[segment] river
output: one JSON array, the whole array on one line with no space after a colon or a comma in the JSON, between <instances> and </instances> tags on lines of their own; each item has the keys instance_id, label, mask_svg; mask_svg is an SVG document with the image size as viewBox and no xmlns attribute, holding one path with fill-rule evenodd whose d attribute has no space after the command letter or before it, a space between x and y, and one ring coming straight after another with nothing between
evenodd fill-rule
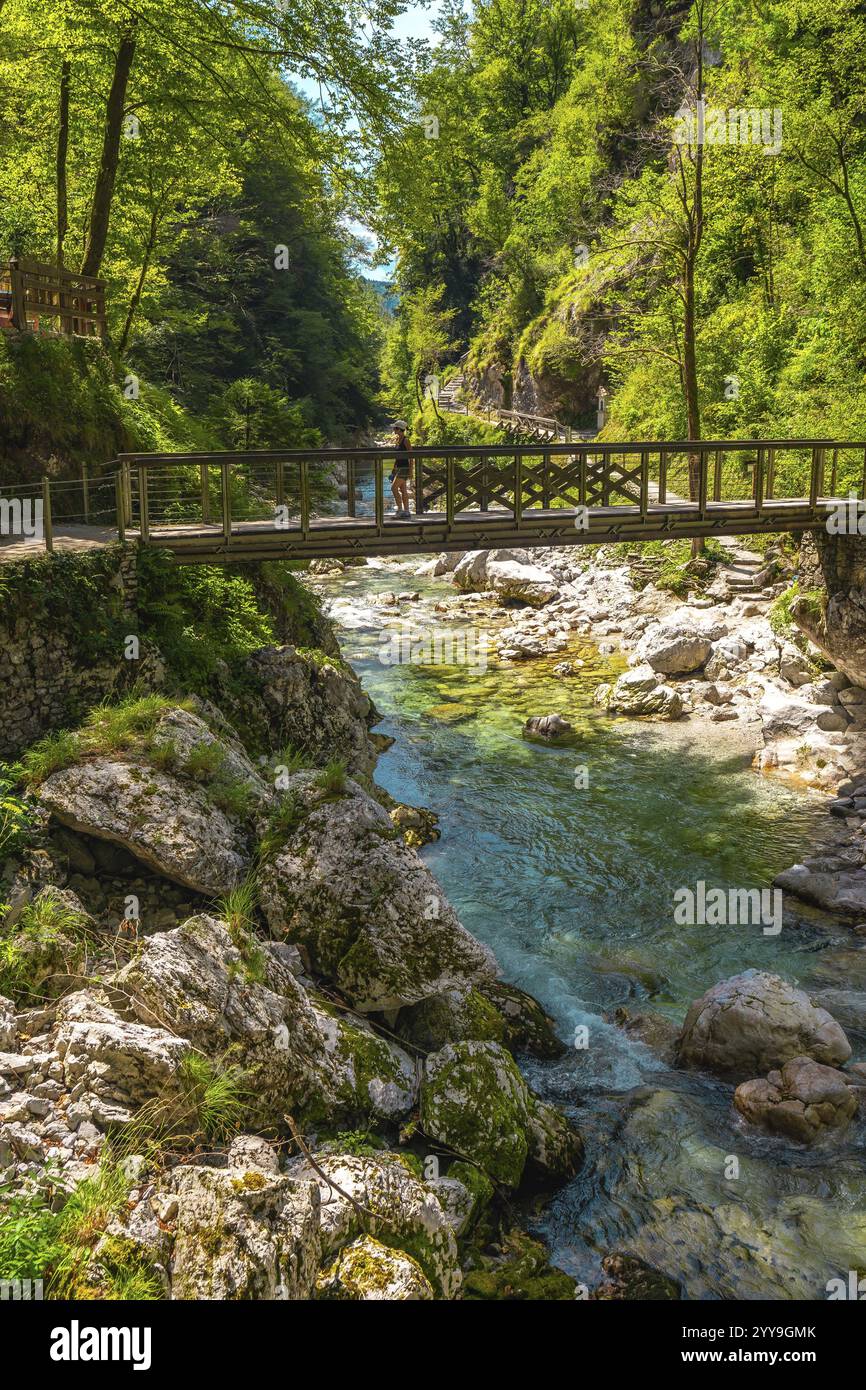
<instances>
[{"instance_id":1,"label":"river","mask_svg":"<svg viewBox=\"0 0 866 1390\"><path fill-rule=\"evenodd\" d=\"M398 800L433 808L440 816L441 839L421 852L468 929L494 949L505 978L533 993L551 1013L569 1050L561 1061L521 1063L534 1088L572 1114L587 1143L582 1174L551 1198L524 1204L520 1219L547 1242L554 1262L591 1288L599 1279L602 1255L614 1249L637 1254L680 1281L686 1298L826 1298L827 1280L866 1266L866 1189L862 1121L840 1139L810 1150L748 1130L732 1110L732 1087L701 1074L670 1069L653 1052L602 1016L618 1007L647 1008L680 1023L690 1003L716 982L749 967L768 968L805 987L866 986L866 952L852 952L850 931L813 915L788 913L778 936L753 926L676 925L673 893L682 886L767 888L777 872L808 852L827 830L823 800L753 772L749 752L718 727L658 726L612 721L592 707L592 690L623 663L578 637L558 656L508 666L491 654L486 665L393 664L383 640L401 621L467 627L471 618L433 610L453 589L444 581L417 578L408 566L373 564L314 582L336 625L343 652L384 717L376 730L396 740L379 761L376 780ZM575 747L553 748L525 741L520 730L528 714L563 713L580 733ZM566 681L552 673L555 662L576 656L586 664ZM379 594L418 592L421 598L382 607ZM489 604L481 601L472 631L487 630Z\"/></svg>"}]
</instances>

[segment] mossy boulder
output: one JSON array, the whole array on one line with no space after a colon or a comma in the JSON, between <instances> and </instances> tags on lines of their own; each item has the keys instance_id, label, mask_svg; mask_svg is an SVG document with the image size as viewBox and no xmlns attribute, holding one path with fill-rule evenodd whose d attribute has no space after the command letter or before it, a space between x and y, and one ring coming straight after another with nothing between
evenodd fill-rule
<instances>
[{"instance_id":1,"label":"mossy boulder","mask_svg":"<svg viewBox=\"0 0 866 1390\"><path fill-rule=\"evenodd\" d=\"M417 1262L411 1255L390 1248L370 1236L364 1236L352 1242L341 1250L331 1267L319 1275L316 1286L318 1299L360 1301L409 1301L432 1300L434 1296L433 1288Z\"/></svg>"},{"instance_id":2,"label":"mossy boulder","mask_svg":"<svg viewBox=\"0 0 866 1390\"><path fill-rule=\"evenodd\" d=\"M179 1169L174 1183L177 1197L176 1234L169 1267L172 1299L249 1300L293 1300L311 1297L321 1257L320 1194L316 1184L254 1169L255 1182L239 1170L195 1166Z\"/></svg>"},{"instance_id":3,"label":"mossy boulder","mask_svg":"<svg viewBox=\"0 0 866 1390\"><path fill-rule=\"evenodd\" d=\"M260 878L263 908L273 936L294 941L305 951L313 971L331 978L361 1012L391 1011L452 989L465 990L480 980L495 978L496 966L492 954L464 929L425 863L397 837L387 811L355 782L348 780L341 792L323 799L316 774L303 771L290 779L289 794L306 812L281 849L263 867Z\"/></svg>"},{"instance_id":4,"label":"mossy boulder","mask_svg":"<svg viewBox=\"0 0 866 1390\"><path fill-rule=\"evenodd\" d=\"M477 989L453 990L428 998L401 1010L395 1028L402 1037L424 1050L437 1050L449 1042L471 1040L504 1042L506 1030L505 1020L495 1007Z\"/></svg>"},{"instance_id":5,"label":"mossy boulder","mask_svg":"<svg viewBox=\"0 0 866 1390\"><path fill-rule=\"evenodd\" d=\"M0 989L20 1003L38 999L57 998L79 985L87 970L88 952L99 946L96 924L72 891L46 886L22 909L16 919L0 926Z\"/></svg>"},{"instance_id":6,"label":"mossy boulder","mask_svg":"<svg viewBox=\"0 0 866 1390\"><path fill-rule=\"evenodd\" d=\"M578 1170L582 1157L582 1142L565 1117L532 1094L509 1053L497 1043L472 1041L448 1045L427 1059L420 1097L420 1120L425 1133L477 1164L495 1181L513 1189L520 1185L529 1161L528 1177L534 1182L556 1182Z\"/></svg>"},{"instance_id":7,"label":"mossy boulder","mask_svg":"<svg viewBox=\"0 0 866 1390\"><path fill-rule=\"evenodd\" d=\"M477 989L502 1017L505 1031L502 1040L511 1051L528 1053L546 1059L554 1059L565 1054L566 1047L556 1034L553 1020L533 996L515 986L496 979L484 979L478 983Z\"/></svg>"},{"instance_id":8,"label":"mossy boulder","mask_svg":"<svg viewBox=\"0 0 866 1390\"><path fill-rule=\"evenodd\" d=\"M681 1299L681 1289L677 1281L641 1259L627 1254L614 1253L605 1257L602 1263L605 1281L592 1292L592 1299L600 1301L675 1301Z\"/></svg>"},{"instance_id":9,"label":"mossy boulder","mask_svg":"<svg viewBox=\"0 0 866 1390\"><path fill-rule=\"evenodd\" d=\"M262 1123L282 1125L287 1110L307 1123L377 1117L394 1121L412 1108L417 1092L416 1065L407 1053L366 1026L337 1015L331 1007L307 992L283 960L278 945L260 940L262 979L249 978L241 952L224 922L203 914L174 929L146 939L139 954L113 978L128 1008L144 1023L166 1027L210 1056L219 1057L230 1048L248 1077L248 1111Z\"/></svg>"},{"instance_id":10,"label":"mossy boulder","mask_svg":"<svg viewBox=\"0 0 866 1390\"><path fill-rule=\"evenodd\" d=\"M463 1298L474 1301L562 1301L575 1299L575 1280L562 1271L551 1266L545 1246L522 1231L513 1230L504 1237L495 1253L484 1253L479 1256L477 1265L465 1275Z\"/></svg>"},{"instance_id":11,"label":"mossy boulder","mask_svg":"<svg viewBox=\"0 0 866 1390\"><path fill-rule=\"evenodd\" d=\"M303 1157L290 1165L289 1172L296 1181L312 1180L319 1185L322 1197L322 1217L323 1254L335 1253L366 1233L390 1248L410 1256L422 1270L437 1297L449 1299L459 1296L462 1281L457 1242L463 1223L455 1224L453 1202L442 1200L436 1182L424 1183L399 1154L387 1153L372 1155L335 1154L318 1151L313 1156L316 1166ZM466 1210L471 1206L467 1193Z\"/></svg>"}]
</instances>

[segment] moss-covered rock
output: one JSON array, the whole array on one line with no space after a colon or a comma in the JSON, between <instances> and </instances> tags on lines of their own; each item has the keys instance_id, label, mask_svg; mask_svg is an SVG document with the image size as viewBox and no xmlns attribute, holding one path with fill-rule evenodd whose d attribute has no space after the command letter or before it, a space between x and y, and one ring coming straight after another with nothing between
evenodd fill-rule
<instances>
[{"instance_id":1,"label":"moss-covered rock","mask_svg":"<svg viewBox=\"0 0 866 1390\"><path fill-rule=\"evenodd\" d=\"M320 1193L315 1183L256 1171L256 1182L250 1184L235 1170L193 1166L178 1170L174 1184L177 1196L176 1234L170 1264L172 1299L257 1300L309 1299L321 1260Z\"/></svg>"},{"instance_id":2,"label":"moss-covered rock","mask_svg":"<svg viewBox=\"0 0 866 1390\"><path fill-rule=\"evenodd\" d=\"M471 1300L542 1301L574 1300L576 1284L570 1276L550 1265L547 1251L543 1244L517 1229L506 1234L495 1254L482 1253L475 1268L466 1273L464 1281L464 1298Z\"/></svg>"},{"instance_id":3,"label":"moss-covered rock","mask_svg":"<svg viewBox=\"0 0 866 1390\"><path fill-rule=\"evenodd\" d=\"M363 1236L342 1249L331 1267L319 1275L316 1286L318 1299L361 1301L409 1301L430 1300L434 1298L432 1286L415 1259L404 1252L394 1250L369 1236Z\"/></svg>"},{"instance_id":4,"label":"moss-covered rock","mask_svg":"<svg viewBox=\"0 0 866 1390\"><path fill-rule=\"evenodd\" d=\"M40 890L14 920L0 926L0 991L23 1003L39 998L56 998L79 985L87 969L88 954L95 954L99 939L95 923L73 892L49 886Z\"/></svg>"},{"instance_id":5,"label":"moss-covered rock","mask_svg":"<svg viewBox=\"0 0 866 1390\"><path fill-rule=\"evenodd\" d=\"M475 988L464 990L453 990L428 998L401 1010L397 1022L396 1029L400 1035L422 1049L437 1050L449 1042L472 1040L504 1042L506 1030L505 1020L495 1007Z\"/></svg>"},{"instance_id":6,"label":"moss-covered rock","mask_svg":"<svg viewBox=\"0 0 866 1390\"><path fill-rule=\"evenodd\" d=\"M505 1032L503 1040L508 1048L515 1052L527 1052L545 1059L553 1059L564 1055L567 1049L556 1034L553 1020L531 995L515 986L496 979L485 979L478 982L477 989L496 1009L504 1021Z\"/></svg>"},{"instance_id":7,"label":"moss-covered rock","mask_svg":"<svg viewBox=\"0 0 866 1390\"><path fill-rule=\"evenodd\" d=\"M677 1281L637 1257L626 1254L613 1253L605 1257L602 1264L605 1279L592 1293L590 1298L601 1301L627 1300L632 1301L673 1301L681 1299L681 1289Z\"/></svg>"},{"instance_id":8,"label":"moss-covered rock","mask_svg":"<svg viewBox=\"0 0 866 1390\"><path fill-rule=\"evenodd\" d=\"M457 1242L461 1230L455 1228L450 1204L443 1204L435 1183L423 1183L397 1153L372 1156L322 1153L314 1153L316 1167L303 1158L294 1162L288 1170L297 1181L308 1180L318 1183L322 1196L322 1233L324 1254L337 1251L366 1233L391 1249L408 1254L420 1267L438 1298L458 1298L462 1282Z\"/></svg>"},{"instance_id":9,"label":"moss-covered rock","mask_svg":"<svg viewBox=\"0 0 866 1390\"><path fill-rule=\"evenodd\" d=\"M509 1053L497 1043L472 1041L449 1044L427 1059L420 1096L420 1118L424 1131L461 1155L478 1163L493 1180L517 1188L525 1175L535 1183L555 1183L577 1171L582 1160L583 1144L564 1116L532 1094Z\"/></svg>"},{"instance_id":10,"label":"moss-covered rock","mask_svg":"<svg viewBox=\"0 0 866 1390\"><path fill-rule=\"evenodd\" d=\"M370 1118L397 1119L412 1108L417 1092L416 1066L406 1052L359 1022L342 1017L306 991L282 959L278 945L260 941L262 979L250 978L241 952L223 921L203 914L172 930L146 939L139 955L119 972L114 981L133 1012L145 1023L164 1025L212 1057L220 1057L230 1046L247 1079L246 1110L262 1124L282 1125L287 1110L308 1124Z\"/></svg>"},{"instance_id":11,"label":"moss-covered rock","mask_svg":"<svg viewBox=\"0 0 866 1390\"><path fill-rule=\"evenodd\" d=\"M262 906L273 934L294 941L304 948L314 971L331 977L356 1007L363 1012L390 1011L451 989L462 989L495 975L495 962L490 952L465 930L424 862L396 837L387 811L355 782L347 781L342 792L323 799L317 774L302 771L290 779L289 794L308 811L284 845L261 869Z\"/></svg>"}]
</instances>

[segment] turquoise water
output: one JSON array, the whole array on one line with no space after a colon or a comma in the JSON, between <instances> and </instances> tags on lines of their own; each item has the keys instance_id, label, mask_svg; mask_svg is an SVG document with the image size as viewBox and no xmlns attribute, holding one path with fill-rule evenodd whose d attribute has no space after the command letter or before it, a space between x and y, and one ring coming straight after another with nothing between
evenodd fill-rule
<instances>
[{"instance_id":1,"label":"turquoise water","mask_svg":"<svg viewBox=\"0 0 866 1390\"><path fill-rule=\"evenodd\" d=\"M848 931L812 916L788 912L779 937L754 926L677 926L672 895L680 886L768 887L776 873L812 849L828 823L823 801L753 773L749 749L731 748L730 734L613 722L592 708L592 690L622 664L580 640L554 658L507 667L491 656L486 670L474 673L463 666L382 664L382 629L402 619L459 627L468 620L431 608L454 589L409 573L370 568L320 583L340 632L343 650L384 717L376 729L396 740L380 760L376 778L396 799L432 807L440 816L442 839L422 852L468 929L494 948L505 977L533 993L552 1013L563 1041L574 1042L576 1025L587 1025L589 1044L554 1063L526 1063L531 1084L572 1113L589 1144L587 1163L580 1177L527 1218L550 1244L555 1261L592 1287L604 1252L632 1250L681 1280L688 1298L823 1298L827 1279L866 1260L866 1203L862 1129L812 1152L744 1130L731 1106L732 1088L705 1077L668 1070L654 1053L603 1017L616 1008L647 1009L680 1023L689 1003L717 981L750 966L769 968L807 987L866 980L866 952L852 952ZM557 711L578 730L576 746L552 749L522 739L524 718ZM383 590L420 592L421 598L384 609L370 603ZM473 628L485 632L503 621L484 602L474 611ZM577 656L585 662L577 679L553 676L554 662Z\"/></svg>"}]
</instances>

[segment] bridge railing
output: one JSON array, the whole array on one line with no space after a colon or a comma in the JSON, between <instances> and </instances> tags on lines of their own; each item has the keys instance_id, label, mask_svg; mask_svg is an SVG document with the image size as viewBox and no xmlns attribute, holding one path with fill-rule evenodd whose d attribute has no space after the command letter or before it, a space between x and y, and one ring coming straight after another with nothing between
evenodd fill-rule
<instances>
[{"instance_id":1,"label":"bridge railing","mask_svg":"<svg viewBox=\"0 0 866 1390\"><path fill-rule=\"evenodd\" d=\"M564 508L627 509L643 515L653 508L676 509L706 517L719 507L764 511L778 504L798 501L813 508L823 499L853 495L866 498L866 446L861 442L768 440L483 446L413 447L410 453L414 514L440 513L452 525L469 514L508 515L514 520ZM305 535L312 525L345 519L381 528L391 505L389 478L398 451L391 447L237 453L121 456L118 475L123 527L151 537L156 531L195 527L219 529L228 537L262 521Z\"/></svg>"}]
</instances>

